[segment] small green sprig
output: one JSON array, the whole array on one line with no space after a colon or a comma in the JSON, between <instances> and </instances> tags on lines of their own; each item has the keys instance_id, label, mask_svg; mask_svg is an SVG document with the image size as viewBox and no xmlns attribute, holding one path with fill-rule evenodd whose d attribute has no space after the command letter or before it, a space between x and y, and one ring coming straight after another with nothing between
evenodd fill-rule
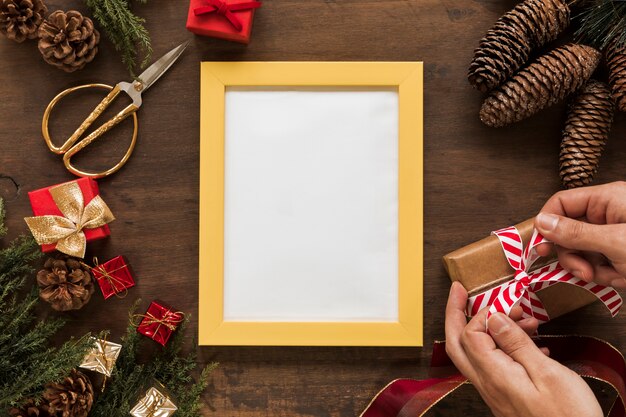
<instances>
[{"instance_id":1,"label":"small green sprig","mask_svg":"<svg viewBox=\"0 0 626 417\"><path fill-rule=\"evenodd\" d=\"M39 301L38 292L35 287L31 287L30 292L27 284L34 273L32 263L41 258L41 253L34 240L29 237L22 237L10 243L8 247L0 249L0 414L11 407L20 405L27 399L39 399L46 383L62 379L81 361L91 344L88 337L68 341L59 347L53 347L51 340L64 324L62 320L38 320L35 309ZM0 198L0 234L5 234L3 202Z\"/></svg>"},{"instance_id":2,"label":"small green sprig","mask_svg":"<svg viewBox=\"0 0 626 417\"><path fill-rule=\"evenodd\" d=\"M122 61L127 68L132 77L136 77L136 68L143 69L151 58L152 52L150 37L148 32L144 26L145 20L132 13L130 5L130 0L85 0L92 13L94 18L105 33L116 49L121 55ZM137 61L139 56L144 56L142 61L138 66ZM136 0L140 3L146 3L148 0Z\"/></svg>"},{"instance_id":3,"label":"small green sprig","mask_svg":"<svg viewBox=\"0 0 626 417\"><path fill-rule=\"evenodd\" d=\"M145 343L154 343L147 338L138 334L131 318L128 324L127 331L121 341L122 350L117 361L110 380L107 384L105 392L98 398L90 413L90 417L126 417L138 398L140 388L145 387L154 379L162 383L172 394L174 402L178 408L176 415L182 417L200 417L201 397L208 384L210 373L218 366L215 362L203 368L196 381L193 377L197 367L197 357L194 349L189 353L183 353L185 328L187 324L187 319L179 327L175 334L165 347L161 348L158 354L143 363L137 361L141 348L145 347ZM131 317L135 314L138 305L137 301L129 313Z\"/></svg>"}]
</instances>

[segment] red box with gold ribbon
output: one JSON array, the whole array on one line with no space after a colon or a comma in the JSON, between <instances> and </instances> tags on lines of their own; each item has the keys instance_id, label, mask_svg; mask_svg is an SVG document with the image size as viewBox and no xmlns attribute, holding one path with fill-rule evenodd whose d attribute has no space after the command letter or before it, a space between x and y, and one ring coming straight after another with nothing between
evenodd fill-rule
<instances>
[{"instance_id":1,"label":"red box with gold ribbon","mask_svg":"<svg viewBox=\"0 0 626 417\"><path fill-rule=\"evenodd\" d=\"M114 218L108 207L99 195L98 185L95 180L88 178L81 178L76 180L37 190L28 193L34 217L25 218L28 225L36 240L41 246L43 252L50 252L56 249L72 256L83 258L87 242L106 237L110 235L110 230L108 225Z\"/></svg>"},{"instance_id":2,"label":"red box with gold ribbon","mask_svg":"<svg viewBox=\"0 0 626 417\"><path fill-rule=\"evenodd\" d=\"M191 0L190 3L186 28L190 31L199 35L214 37L247 44L249 43L251 30L255 10L262 5L257 1L233 0Z\"/></svg>"},{"instance_id":3,"label":"red box with gold ribbon","mask_svg":"<svg viewBox=\"0 0 626 417\"><path fill-rule=\"evenodd\" d=\"M150 305L145 315L139 315L142 319L137 328L139 333L152 339L161 345L165 346L178 326L184 319L184 312L176 311L161 301L155 300Z\"/></svg>"},{"instance_id":4,"label":"red box with gold ribbon","mask_svg":"<svg viewBox=\"0 0 626 417\"><path fill-rule=\"evenodd\" d=\"M123 256L118 256L102 264L98 264L97 258L94 258L94 266L91 270L100 288L105 300L115 295L122 296L126 294L128 289L136 285L128 265Z\"/></svg>"}]
</instances>

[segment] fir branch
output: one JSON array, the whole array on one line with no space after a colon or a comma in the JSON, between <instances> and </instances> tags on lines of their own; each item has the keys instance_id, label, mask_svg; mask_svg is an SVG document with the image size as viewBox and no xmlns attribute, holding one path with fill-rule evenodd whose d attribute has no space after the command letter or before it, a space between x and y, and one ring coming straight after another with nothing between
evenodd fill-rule
<instances>
[{"instance_id":1,"label":"fir branch","mask_svg":"<svg viewBox=\"0 0 626 417\"><path fill-rule=\"evenodd\" d=\"M621 45L626 44L626 2L614 0L589 0L583 7L582 11L576 18L580 22L579 27L575 34L580 42L585 43L603 51L611 42L615 41Z\"/></svg>"},{"instance_id":2,"label":"fir branch","mask_svg":"<svg viewBox=\"0 0 626 417\"><path fill-rule=\"evenodd\" d=\"M5 212L4 203L3 199L0 199L0 238L5 236L7 232L7 230L4 224L5 218Z\"/></svg>"},{"instance_id":3,"label":"fir branch","mask_svg":"<svg viewBox=\"0 0 626 417\"><path fill-rule=\"evenodd\" d=\"M152 50L149 33L144 26L145 20L133 14L130 8L130 0L85 0L87 5L90 9L94 18L105 33L116 49L121 55L122 61L127 68L131 76L135 77L135 71L137 67L137 62L138 57L143 55L144 57L138 69L144 68L151 58ZM138 0L139 3L146 3L147 0Z\"/></svg>"},{"instance_id":4,"label":"fir branch","mask_svg":"<svg viewBox=\"0 0 626 417\"><path fill-rule=\"evenodd\" d=\"M201 371L196 383L193 376L197 366L197 358L194 348L188 354L183 353L185 331L187 320L182 324L168 343L158 354L146 363L137 364L136 359L138 354L146 343L154 343L147 338L138 334L131 319L127 328L127 333L122 339L121 343L123 347L106 390L95 402L90 417L117 417L128 416L130 410L135 404L142 389L147 389L150 382L154 379L164 384L172 394L174 402L178 408L176 415L182 417L200 417L201 397L208 384L210 373L216 368L217 364L210 364ZM136 313L137 302L130 311L131 317Z\"/></svg>"},{"instance_id":5,"label":"fir branch","mask_svg":"<svg viewBox=\"0 0 626 417\"><path fill-rule=\"evenodd\" d=\"M38 303L38 292L34 286L27 288L28 279L35 273L31 263L41 258L41 252L32 238L21 237L10 243L8 247L0 250L0 326L0 397L0 412L12 406L20 404L30 398L38 398L46 383L64 378L84 356L89 346L86 340L80 341L71 340L60 347L50 347L52 338L62 326L63 322L59 320L46 320L38 321L34 310ZM5 232L3 203L0 198L0 231Z\"/></svg>"}]
</instances>

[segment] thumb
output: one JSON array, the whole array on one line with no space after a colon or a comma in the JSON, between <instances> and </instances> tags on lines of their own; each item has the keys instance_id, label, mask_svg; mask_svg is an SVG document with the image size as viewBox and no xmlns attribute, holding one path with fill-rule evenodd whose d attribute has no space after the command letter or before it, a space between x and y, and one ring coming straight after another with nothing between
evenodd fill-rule
<instances>
[{"instance_id":1,"label":"thumb","mask_svg":"<svg viewBox=\"0 0 626 417\"><path fill-rule=\"evenodd\" d=\"M539 375L545 363L546 356L535 344L522 328L515 324L516 323L503 313L496 313L489 318L488 323L489 333L499 348L516 362L522 365L527 371L532 380L534 375Z\"/></svg>"},{"instance_id":2,"label":"thumb","mask_svg":"<svg viewBox=\"0 0 626 417\"><path fill-rule=\"evenodd\" d=\"M609 225L597 225L576 220L570 218L548 213L539 213L536 218L535 225L538 231L547 239L560 246L570 249L585 251L599 252L607 256L614 250L616 243L614 238L615 232L614 228Z\"/></svg>"}]
</instances>

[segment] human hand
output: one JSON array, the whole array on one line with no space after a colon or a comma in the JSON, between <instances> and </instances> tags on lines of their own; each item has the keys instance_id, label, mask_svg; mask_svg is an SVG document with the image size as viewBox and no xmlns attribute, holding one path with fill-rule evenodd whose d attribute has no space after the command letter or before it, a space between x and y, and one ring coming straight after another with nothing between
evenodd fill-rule
<instances>
[{"instance_id":1,"label":"human hand","mask_svg":"<svg viewBox=\"0 0 626 417\"><path fill-rule=\"evenodd\" d=\"M536 318L521 319L521 310L516 310L512 319L501 313L493 314L488 321L489 335L485 327L488 308L482 309L468 324L464 311L468 296L461 283L453 282L446 309L445 331L446 335L446 351L460 372L470 380L496 417L603 417L602 410L591 389L579 375L548 357L546 352L538 348L528 335L536 330L538 324Z\"/></svg>"},{"instance_id":2,"label":"human hand","mask_svg":"<svg viewBox=\"0 0 626 417\"><path fill-rule=\"evenodd\" d=\"M547 239L555 244L560 264L575 276L583 280L626 290L626 181L558 192L548 200L535 220L535 227ZM551 245L545 244L537 247L539 255L548 255Z\"/></svg>"}]
</instances>

